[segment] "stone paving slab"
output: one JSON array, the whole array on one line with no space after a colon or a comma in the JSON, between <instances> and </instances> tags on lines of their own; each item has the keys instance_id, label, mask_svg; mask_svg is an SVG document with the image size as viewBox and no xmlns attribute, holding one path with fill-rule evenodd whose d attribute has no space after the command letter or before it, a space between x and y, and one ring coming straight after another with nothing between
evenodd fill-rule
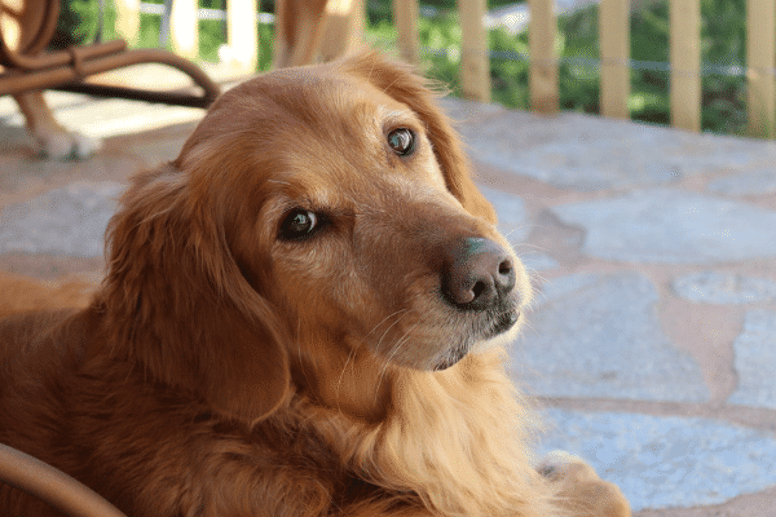
<instances>
[{"instance_id":1,"label":"stone paving slab","mask_svg":"<svg viewBox=\"0 0 776 517\"><path fill-rule=\"evenodd\" d=\"M537 307L530 312L530 325L511 352L511 371L533 394L552 397L597 397L644 400L699 402L708 400L710 396L699 367L690 355L674 347L662 331L655 310L659 297L655 288L648 279L636 273L627 272L618 274L580 274L562 277L547 283L538 297Z\"/></svg>"},{"instance_id":2,"label":"stone paving slab","mask_svg":"<svg viewBox=\"0 0 776 517\"><path fill-rule=\"evenodd\" d=\"M513 173L542 181L559 188L588 191L671 185L687 177L725 172L748 173L771 170L776 158L776 145L739 138L710 135L696 135L666 128L615 120L609 120L573 113L562 113L553 117L544 117L536 114L495 108L479 109L464 107L451 114L461 122L461 130L471 155L478 161Z\"/></svg>"},{"instance_id":3,"label":"stone paving slab","mask_svg":"<svg viewBox=\"0 0 776 517\"><path fill-rule=\"evenodd\" d=\"M687 416L644 415L625 411L604 413L552 410L557 426L543 441L543 450L564 449L584 457L605 477L621 486L636 510L659 509L667 515L681 515L670 508L709 507L691 515L776 515L764 506L746 507L746 495L775 487L776 413L766 428L751 428L722 420L694 417L689 407L702 407L711 402L709 389L695 357L674 345L662 330L658 311L666 292L635 271L627 272L628 264L679 270L684 274L669 273L669 293L693 303L720 306L773 306L776 266L765 269L765 277L736 273L731 264L770 260L776 245L776 213L767 209L774 201L752 205L746 197L771 193L773 144L711 135L690 135L665 129L564 114L548 119L525 113L503 113L493 108L461 103L449 110L460 125L475 161L496 169L499 188L521 194L518 201L529 213L525 223L540 236L544 228L531 218L530 213L543 210L580 233L579 255L619 266L618 273L588 271L558 277L557 272L570 267L556 262L541 272L552 276L542 287L524 336L512 347L510 369L517 381L535 395L572 401L594 398L687 405ZM776 311L748 311L739 336L735 341L732 365L740 382L727 403L750 407L776 409L776 347ZM557 194L538 193L545 198L537 207L525 178L560 188ZM710 507L735 499L747 512L728 514ZM492 195L495 206L510 201Z\"/></svg>"},{"instance_id":4,"label":"stone paving slab","mask_svg":"<svg viewBox=\"0 0 776 517\"><path fill-rule=\"evenodd\" d=\"M736 196L758 195L776 193L776 171L772 167L768 167L761 170L756 170L718 179L709 183L707 190L714 193Z\"/></svg>"},{"instance_id":5,"label":"stone paving slab","mask_svg":"<svg viewBox=\"0 0 776 517\"><path fill-rule=\"evenodd\" d=\"M547 419L556 426L541 439L542 451L566 450L587 460L603 478L616 484L621 488L635 510L718 504L747 492L755 492L776 484L776 433L733 425L715 419L655 416L630 413L585 413L561 410L547 411Z\"/></svg>"},{"instance_id":6,"label":"stone paving slab","mask_svg":"<svg viewBox=\"0 0 776 517\"><path fill-rule=\"evenodd\" d=\"M529 220L523 200L516 196L505 193L491 187L483 185L478 185L484 196L493 204L496 210L498 219L498 228L507 238L511 244L516 245L525 240L530 232Z\"/></svg>"},{"instance_id":7,"label":"stone paving slab","mask_svg":"<svg viewBox=\"0 0 776 517\"><path fill-rule=\"evenodd\" d=\"M740 379L738 388L730 398L730 403L771 408L776 410L776 312L761 310L753 310L746 313L743 330L733 345L736 353L735 367Z\"/></svg>"},{"instance_id":8,"label":"stone paving slab","mask_svg":"<svg viewBox=\"0 0 776 517\"><path fill-rule=\"evenodd\" d=\"M776 300L776 282L767 279L730 274L704 271L700 273L685 275L678 278L673 282L673 289L681 297L691 301L723 305L724 304L738 305Z\"/></svg>"},{"instance_id":9,"label":"stone paving slab","mask_svg":"<svg viewBox=\"0 0 776 517\"><path fill-rule=\"evenodd\" d=\"M0 212L2 223L0 227L0 253L17 253L63 255L78 257L97 257L102 255L105 229L110 218L115 212L117 199L125 189L125 185L114 182L87 182L82 181L72 183L66 187L50 191L29 201L11 205Z\"/></svg>"},{"instance_id":10,"label":"stone paving slab","mask_svg":"<svg viewBox=\"0 0 776 517\"><path fill-rule=\"evenodd\" d=\"M630 193L620 197L556 206L551 209L563 222L581 227L587 232L582 251L592 256L613 261L661 263L705 264L763 258L776 258L776 212L740 202L671 189L650 189Z\"/></svg>"}]
</instances>

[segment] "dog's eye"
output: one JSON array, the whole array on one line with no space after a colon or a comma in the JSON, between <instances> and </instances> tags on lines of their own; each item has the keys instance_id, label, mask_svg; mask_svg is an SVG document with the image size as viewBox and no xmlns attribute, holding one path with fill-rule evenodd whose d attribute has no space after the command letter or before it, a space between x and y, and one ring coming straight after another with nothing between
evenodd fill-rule
<instances>
[{"instance_id":1,"label":"dog's eye","mask_svg":"<svg viewBox=\"0 0 776 517\"><path fill-rule=\"evenodd\" d=\"M314 213L306 210L296 209L289 213L281 225L279 234L282 239L289 240L295 240L304 238L312 235L320 228L319 217Z\"/></svg>"},{"instance_id":2,"label":"dog's eye","mask_svg":"<svg viewBox=\"0 0 776 517\"><path fill-rule=\"evenodd\" d=\"M406 156L412 153L415 149L415 134L409 128L399 128L390 132L387 137L388 143L392 150L399 156Z\"/></svg>"}]
</instances>

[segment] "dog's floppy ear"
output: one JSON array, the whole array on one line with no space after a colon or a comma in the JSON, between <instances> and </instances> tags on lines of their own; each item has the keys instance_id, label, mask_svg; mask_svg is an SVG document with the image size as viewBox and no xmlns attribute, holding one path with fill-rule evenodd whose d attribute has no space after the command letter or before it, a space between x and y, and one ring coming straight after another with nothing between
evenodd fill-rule
<instances>
[{"instance_id":1,"label":"dog's floppy ear","mask_svg":"<svg viewBox=\"0 0 776 517\"><path fill-rule=\"evenodd\" d=\"M444 174L448 189L462 204L466 210L493 223L496 221L495 211L475 186L470 176L470 166L458 134L453 128L448 118L437 105L438 95L433 92L425 79L415 73L411 66L390 61L376 52L367 52L342 60L342 66L346 71L367 81L396 100L409 106L424 122L434 149L435 156Z\"/></svg>"},{"instance_id":2,"label":"dog's floppy ear","mask_svg":"<svg viewBox=\"0 0 776 517\"><path fill-rule=\"evenodd\" d=\"M169 165L159 170L139 176L122 200L122 209L113 217L108 230L108 274L102 291L112 352L123 360L132 361L154 380L188 391L221 415L253 423L274 411L284 400L291 384L283 332L269 304L253 289L242 275L226 241L223 219L214 207L191 187L190 176Z\"/></svg>"}]
</instances>

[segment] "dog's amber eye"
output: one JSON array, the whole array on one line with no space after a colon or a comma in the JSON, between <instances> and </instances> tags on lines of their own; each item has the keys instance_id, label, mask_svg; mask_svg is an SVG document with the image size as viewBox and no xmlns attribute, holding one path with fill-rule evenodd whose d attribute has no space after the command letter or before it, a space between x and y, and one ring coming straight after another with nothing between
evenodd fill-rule
<instances>
[{"instance_id":1,"label":"dog's amber eye","mask_svg":"<svg viewBox=\"0 0 776 517\"><path fill-rule=\"evenodd\" d=\"M320 228L318 217L315 213L306 210L296 209L289 213L281 225L279 234L281 238L288 240L296 240L310 236Z\"/></svg>"},{"instance_id":2,"label":"dog's amber eye","mask_svg":"<svg viewBox=\"0 0 776 517\"><path fill-rule=\"evenodd\" d=\"M406 156L412 153L415 149L415 135L409 128L399 128L390 132L387 137L388 143L392 150L399 156Z\"/></svg>"}]
</instances>

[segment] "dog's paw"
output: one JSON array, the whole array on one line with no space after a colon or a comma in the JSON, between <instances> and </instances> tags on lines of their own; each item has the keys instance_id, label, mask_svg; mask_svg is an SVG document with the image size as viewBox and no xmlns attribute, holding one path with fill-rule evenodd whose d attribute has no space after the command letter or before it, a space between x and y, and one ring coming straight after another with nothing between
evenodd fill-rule
<instances>
[{"instance_id":1,"label":"dog's paw","mask_svg":"<svg viewBox=\"0 0 776 517\"><path fill-rule=\"evenodd\" d=\"M631 517L630 506L619 488L615 485L600 479L594 469L577 456L561 451L554 451L537 467L537 471L551 483L555 485L559 501L563 507L568 509L574 517Z\"/></svg>"},{"instance_id":2,"label":"dog's paw","mask_svg":"<svg viewBox=\"0 0 776 517\"><path fill-rule=\"evenodd\" d=\"M592 479L599 479L594 469L590 466L581 458L564 451L557 450L549 453L543 462L537 467L537 471L544 477L553 482L560 482L566 480L582 481Z\"/></svg>"},{"instance_id":3,"label":"dog's paw","mask_svg":"<svg viewBox=\"0 0 776 517\"><path fill-rule=\"evenodd\" d=\"M101 148L102 144L101 140L89 137L77 132L67 131L63 130L43 133L35 135L39 154L45 158L55 160L65 160L69 159L80 160L87 158L96 153Z\"/></svg>"}]
</instances>

